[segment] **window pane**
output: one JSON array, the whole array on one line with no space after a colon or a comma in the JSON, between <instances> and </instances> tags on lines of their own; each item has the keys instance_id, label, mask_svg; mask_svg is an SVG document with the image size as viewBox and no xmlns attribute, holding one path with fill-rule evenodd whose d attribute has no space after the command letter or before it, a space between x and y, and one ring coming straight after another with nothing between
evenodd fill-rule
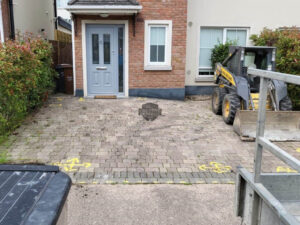
<instances>
[{"instance_id":1,"label":"window pane","mask_svg":"<svg viewBox=\"0 0 300 225\"><path fill-rule=\"evenodd\" d=\"M159 47L158 45L158 62L164 62L165 60L165 46L164 45L160 45Z\"/></svg>"},{"instance_id":2,"label":"window pane","mask_svg":"<svg viewBox=\"0 0 300 225\"><path fill-rule=\"evenodd\" d=\"M99 64L99 38L98 34L92 34L92 58L93 64Z\"/></svg>"},{"instance_id":3,"label":"window pane","mask_svg":"<svg viewBox=\"0 0 300 225\"><path fill-rule=\"evenodd\" d=\"M247 38L247 31L245 30L238 30L237 33L237 38L238 44L242 46L246 46Z\"/></svg>"},{"instance_id":4,"label":"window pane","mask_svg":"<svg viewBox=\"0 0 300 225\"><path fill-rule=\"evenodd\" d=\"M204 48L200 50L200 54L199 67L211 67L211 57L212 49Z\"/></svg>"},{"instance_id":5,"label":"window pane","mask_svg":"<svg viewBox=\"0 0 300 225\"><path fill-rule=\"evenodd\" d=\"M165 38L166 28L164 27L151 27L151 37L150 44L153 45L165 45Z\"/></svg>"},{"instance_id":6,"label":"window pane","mask_svg":"<svg viewBox=\"0 0 300 225\"><path fill-rule=\"evenodd\" d=\"M218 43L223 43L223 28L201 28L200 37L200 52L199 63L199 67L211 67L211 59L210 61L211 56L211 52L215 45L220 44Z\"/></svg>"},{"instance_id":7,"label":"window pane","mask_svg":"<svg viewBox=\"0 0 300 225\"><path fill-rule=\"evenodd\" d=\"M151 45L150 48L150 62L157 62L158 60L157 55L158 51L157 50L157 46L156 45L154 46Z\"/></svg>"},{"instance_id":8,"label":"window pane","mask_svg":"<svg viewBox=\"0 0 300 225\"><path fill-rule=\"evenodd\" d=\"M203 48L203 47L208 48L212 48L219 43L222 43L223 41L223 28L201 28L200 37L200 47Z\"/></svg>"},{"instance_id":9,"label":"window pane","mask_svg":"<svg viewBox=\"0 0 300 225\"><path fill-rule=\"evenodd\" d=\"M118 29L118 45L119 49L118 53L119 63L119 91L120 93L124 92L124 85L123 80L124 74L123 76L124 68L124 37L123 39L124 33L124 29L125 28L121 27L119 28Z\"/></svg>"},{"instance_id":10,"label":"window pane","mask_svg":"<svg viewBox=\"0 0 300 225\"><path fill-rule=\"evenodd\" d=\"M247 33L246 30L235 30L229 29L231 30L227 30L227 34L226 41L231 41L235 43L236 45L245 46L246 44Z\"/></svg>"},{"instance_id":11,"label":"window pane","mask_svg":"<svg viewBox=\"0 0 300 225\"><path fill-rule=\"evenodd\" d=\"M151 27L150 30L150 62L164 62L165 60L165 49L166 27Z\"/></svg>"},{"instance_id":12,"label":"window pane","mask_svg":"<svg viewBox=\"0 0 300 225\"><path fill-rule=\"evenodd\" d=\"M104 34L103 36L103 40L104 56L104 64L110 64L110 34Z\"/></svg>"}]
</instances>

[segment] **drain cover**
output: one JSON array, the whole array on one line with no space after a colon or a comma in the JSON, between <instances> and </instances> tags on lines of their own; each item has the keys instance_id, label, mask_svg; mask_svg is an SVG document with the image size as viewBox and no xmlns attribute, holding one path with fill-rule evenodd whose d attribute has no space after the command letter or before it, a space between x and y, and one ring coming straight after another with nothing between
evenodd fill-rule
<instances>
[{"instance_id":1,"label":"drain cover","mask_svg":"<svg viewBox=\"0 0 300 225\"><path fill-rule=\"evenodd\" d=\"M143 104L141 109L139 109L139 115L142 115L145 120L150 121L154 121L160 115L162 115L162 111L158 106L157 104L151 103L145 103L147 104Z\"/></svg>"}]
</instances>

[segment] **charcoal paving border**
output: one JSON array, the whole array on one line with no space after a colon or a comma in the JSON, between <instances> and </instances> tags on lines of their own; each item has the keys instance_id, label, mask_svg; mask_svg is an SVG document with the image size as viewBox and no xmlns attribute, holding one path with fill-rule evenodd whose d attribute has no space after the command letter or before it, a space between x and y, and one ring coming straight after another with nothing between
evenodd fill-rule
<instances>
[{"instance_id":1,"label":"charcoal paving border","mask_svg":"<svg viewBox=\"0 0 300 225\"><path fill-rule=\"evenodd\" d=\"M236 175L232 172L228 173L221 173L223 174L205 172L191 173L150 173L146 176L142 173L135 173L134 175L130 173L125 173L125 175L111 174L105 173L83 172L77 172L73 173L68 173L72 180L73 184L181 184L185 185L194 184L234 184Z\"/></svg>"}]
</instances>

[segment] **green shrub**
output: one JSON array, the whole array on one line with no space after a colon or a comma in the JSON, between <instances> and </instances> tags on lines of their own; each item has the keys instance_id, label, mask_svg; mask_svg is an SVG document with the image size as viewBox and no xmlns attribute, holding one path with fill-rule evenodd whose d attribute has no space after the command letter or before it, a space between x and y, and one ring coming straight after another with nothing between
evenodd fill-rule
<instances>
[{"instance_id":1,"label":"green shrub","mask_svg":"<svg viewBox=\"0 0 300 225\"><path fill-rule=\"evenodd\" d=\"M42 104L45 99L47 98L48 92L53 86L53 77L55 73L52 68L52 45L42 38L34 38L24 37L14 41L9 41L1 45L0 46L0 127L0 136L4 135L18 127L20 123L29 112Z\"/></svg>"},{"instance_id":2,"label":"green shrub","mask_svg":"<svg viewBox=\"0 0 300 225\"><path fill-rule=\"evenodd\" d=\"M229 46L234 45L234 43L232 42L226 42L225 44L219 43L221 44L216 45L212 51L211 58L211 65L214 70L215 68L216 63L221 63L228 57L229 53Z\"/></svg>"},{"instance_id":3,"label":"green shrub","mask_svg":"<svg viewBox=\"0 0 300 225\"><path fill-rule=\"evenodd\" d=\"M273 46L277 47L277 54L276 59L277 71L290 74L300 75L300 30L292 27L293 28L287 28L283 30L276 29L276 30L265 29L258 35L252 35L251 39L255 45L260 46ZM293 85L289 84L288 87L288 91L293 103L294 109L300 109L300 86Z\"/></svg>"}]
</instances>

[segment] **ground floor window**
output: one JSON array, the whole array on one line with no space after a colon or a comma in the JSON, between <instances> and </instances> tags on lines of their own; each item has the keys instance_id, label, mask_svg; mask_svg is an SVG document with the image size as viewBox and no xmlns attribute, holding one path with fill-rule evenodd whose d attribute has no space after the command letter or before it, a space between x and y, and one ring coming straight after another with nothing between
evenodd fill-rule
<instances>
[{"instance_id":1,"label":"ground floor window","mask_svg":"<svg viewBox=\"0 0 300 225\"><path fill-rule=\"evenodd\" d=\"M170 69L171 65L171 55L172 25L172 21L161 21L149 20L145 22L145 70L168 69Z\"/></svg>"},{"instance_id":2,"label":"ground floor window","mask_svg":"<svg viewBox=\"0 0 300 225\"><path fill-rule=\"evenodd\" d=\"M211 66L211 53L214 46L220 43L226 43L227 41L231 41L236 43L236 45L245 46L246 46L247 42L248 30L247 28L234 28L214 27L216 28L210 27L201 27L200 32L200 46L199 69L199 75L202 76L210 76L214 73Z\"/></svg>"}]
</instances>

